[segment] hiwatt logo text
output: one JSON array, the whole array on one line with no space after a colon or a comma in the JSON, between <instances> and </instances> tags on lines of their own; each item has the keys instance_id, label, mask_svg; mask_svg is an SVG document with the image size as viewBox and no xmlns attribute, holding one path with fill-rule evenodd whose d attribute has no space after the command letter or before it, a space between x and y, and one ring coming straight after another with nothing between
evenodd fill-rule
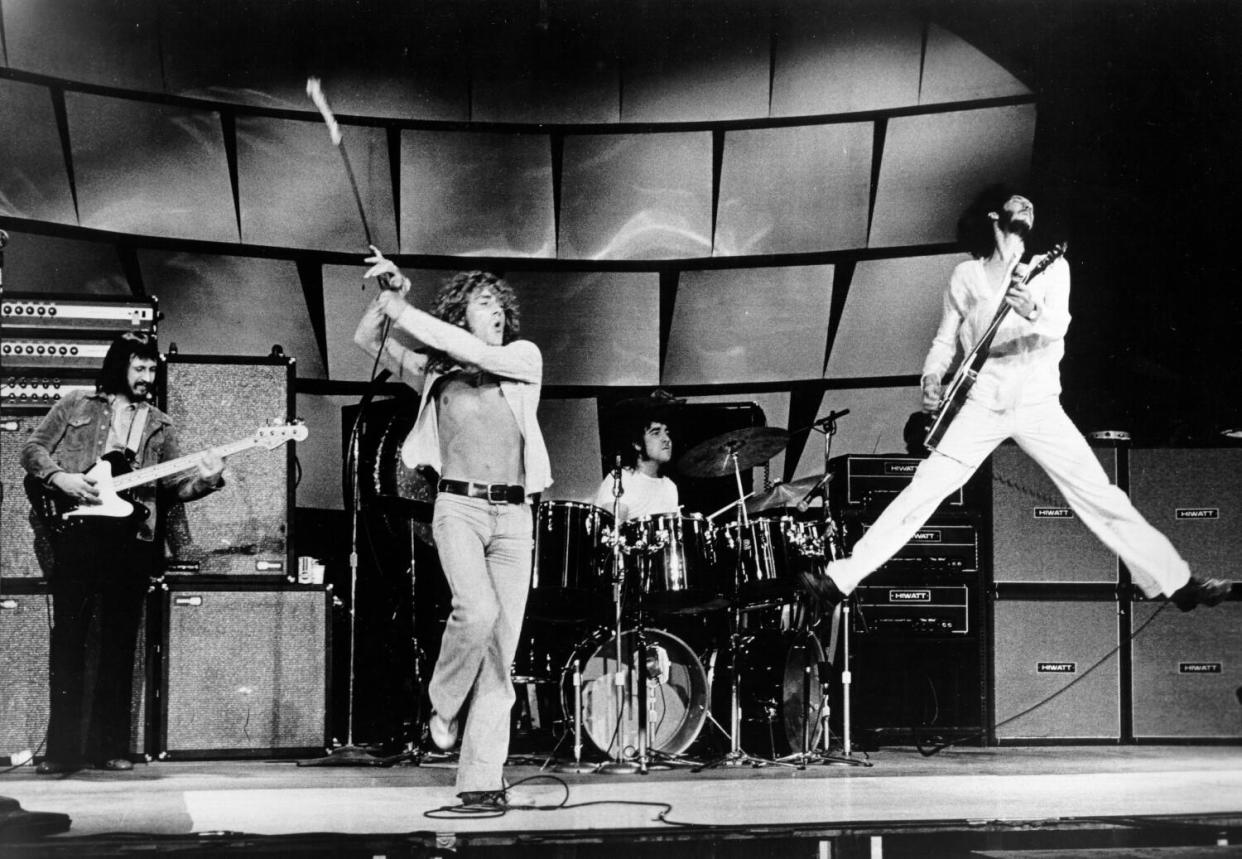
<instances>
[{"instance_id":1,"label":"hiwatt logo text","mask_svg":"<svg viewBox=\"0 0 1242 859\"><path fill-rule=\"evenodd\" d=\"M1179 673L1184 674L1221 674L1224 666L1220 663L1208 662L1191 662L1189 663L1179 663Z\"/></svg>"},{"instance_id":2,"label":"hiwatt logo text","mask_svg":"<svg viewBox=\"0 0 1242 859\"><path fill-rule=\"evenodd\" d=\"M1074 513L1069 507L1046 507L1038 506L1033 508L1033 515L1035 519L1070 519L1074 518Z\"/></svg>"},{"instance_id":3,"label":"hiwatt logo text","mask_svg":"<svg viewBox=\"0 0 1242 859\"><path fill-rule=\"evenodd\" d=\"M891 603L931 603L931 595L930 590L920 589L905 589L899 590L893 589L888 592L888 601Z\"/></svg>"},{"instance_id":4,"label":"hiwatt logo text","mask_svg":"<svg viewBox=\"0 0 1242 859\"><path fill-rule=\"evenodd\" d=\"M939 543L943 542L943 534L941 530L937 529L922 529L915 533L909 542L914 543Z\"/></svg>"},{"instance_id":5,"label":"hiwatt logo text","mask_svg":"<svg viewBox=\"0 0 1242 859\"><path fill-rule=\"evenodd\" d=\"M1220 512L1219 508L1208 508L1176 508L1175 513L1175 519L1180 520L1215 520L1219 519Z\"/></svg>"},{"instance_id":6,"label":"hiwatt logo text","mask_svg":"<svg viewBox=\"0 0 1242 859\"><path fill-rule=\"evenodd\" d=\"M1077 667L1075 662L1041 662L1037 664L1037 673L1058 673L1071 674L1076 673Z\"/></svg>"}]
</instances>

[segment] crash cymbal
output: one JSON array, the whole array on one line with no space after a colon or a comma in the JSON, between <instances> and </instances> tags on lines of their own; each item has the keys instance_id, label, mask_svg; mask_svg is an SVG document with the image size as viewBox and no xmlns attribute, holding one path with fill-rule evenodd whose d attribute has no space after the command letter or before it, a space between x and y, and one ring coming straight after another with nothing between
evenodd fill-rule
<instances>
[{"instance_id":1,"label":"crash cymbal","mask_svg":"<svg viewBox=\"0 0 1242 859\"><path fill-rule=\"evenodd\" d=\"M831 479L831 475L813 475L785 483L778 483L766 492L755 496L746 503L747 512L756 513L770 510L797 506L822 479L826 483Z\"/></svg>"},{"instance_id":2,"label":"crash cymbal","mask_svg":"<svg viewBox=\"0 0 1242 859\"><path fill-rule=\"evenodd\" d=\"M714 437L697 445L685 454L676 465L682 474L692 477L719 477L732 474L734 470L732 454L736 454L738 469L747 469L763 463L785 448L790 437L787 430L769 427L753 427L740 429Z\"/></svg>"}]
</instances>

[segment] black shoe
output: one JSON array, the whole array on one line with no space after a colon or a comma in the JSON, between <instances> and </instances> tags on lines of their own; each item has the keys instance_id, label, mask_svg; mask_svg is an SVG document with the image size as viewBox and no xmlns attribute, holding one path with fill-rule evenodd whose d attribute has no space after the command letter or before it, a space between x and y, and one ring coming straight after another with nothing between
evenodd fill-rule
<instances>
[{"instance_id":1,"label":"black shoe","mask_svg":"<svg viewBox=\"0 0 1242 859\"><path fill-rule=\"evenodd\" d=\"M72 773L82 768L80 764L49 760L46 759L37 765L35 772L40 775L54 775Z\"/></svg>"},{"instance_id":2,"label":"black shoe","mask_svg":"<svg viewBox=\"0 0 1242 859\"><path fill-rule=\"evenodd\" d=\"M113 758L102 762L97 765L98 769L113 771L130 771L134 769L133 764L128 758Z\"/></svg>"},{"instance_id":3,"label":"black shoe","mask_svg":"<svg viewBox=\"0 0 1242 859\"><path fill-rule=\"evenodd\" d=\"M1231 592L1233 583L1229 580L1217 578L1200 578L1192 575L1188 582L1172 594L1169 598L1182 612L1189 611L1200 605L1211 607L1217 605L1225 599Z\"/></svg>"},{"instance_id":4,"label":"black shoe","mask_svg":"<svg viewBox=\"0 0 1242 859\"><path fill-rule=\"evenodd\" d=\"M506 791L502 789L494 791L466 791L457 794L462 804L455 810L486 812L504 811L508 809Z\"/></svg>"},{"instance_id":5,"label":"black shoe","mask_svg":"<svg viewBox=\"0 0 1242 859\"><path fill-rule=\"evenodd\" d=\"M831 608L844 601L847 598L830 576L826 573L804 568L799 571L799 577L804 590L816 600L822 608Z\"/></svg>"}]
</instances>

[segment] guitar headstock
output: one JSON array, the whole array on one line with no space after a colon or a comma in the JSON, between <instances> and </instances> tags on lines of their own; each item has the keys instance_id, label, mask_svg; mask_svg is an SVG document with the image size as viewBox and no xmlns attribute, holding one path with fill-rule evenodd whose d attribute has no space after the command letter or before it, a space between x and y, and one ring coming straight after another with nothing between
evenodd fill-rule
<instances>
[{"instance_id":1,"label":"guitar headstock","mask_svg":"<svg viewBox=\"0 0 1242 859\"><path fill-rule=\"evenodd\" d=\"M262 427L257 430L253 437L253 441L259 446L269 449L274 449L290 441L302 441L308 437L308 429L303 421L299 421Z\"/></svg>"},{"instance_id":2,"label":"guitar headstock","mask_svg":"<svg viewBox=\"0 0 1242 859\"><path fill-rule=\"evenodd\" d=\"M1066 254L1068 249L1068 241L1061 241L1054 245L1039 261L1035 267L1030 273L1027 278L1029 280L1047 268L1058 259Z\"/></svg>"}]
</instances>

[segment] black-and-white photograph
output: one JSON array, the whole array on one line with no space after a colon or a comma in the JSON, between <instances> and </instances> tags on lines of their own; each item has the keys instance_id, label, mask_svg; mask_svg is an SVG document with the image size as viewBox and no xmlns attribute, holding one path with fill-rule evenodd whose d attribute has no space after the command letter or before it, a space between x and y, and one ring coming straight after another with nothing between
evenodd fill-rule
<instances>
[{"instance_id":1,"label":"black-and-white photograph","mask_svg":"<svg viewBox=\"0 0 1242 859\"><path fill-rule=\"evenodd\" d=\"M1068 857L1233 857L1242 842L1242 273L1234 199L1242 199L1242 4L1218 0L0 0L0 852L15 857L237 854L342 857Z\"/></svg>"}]
</instances>

